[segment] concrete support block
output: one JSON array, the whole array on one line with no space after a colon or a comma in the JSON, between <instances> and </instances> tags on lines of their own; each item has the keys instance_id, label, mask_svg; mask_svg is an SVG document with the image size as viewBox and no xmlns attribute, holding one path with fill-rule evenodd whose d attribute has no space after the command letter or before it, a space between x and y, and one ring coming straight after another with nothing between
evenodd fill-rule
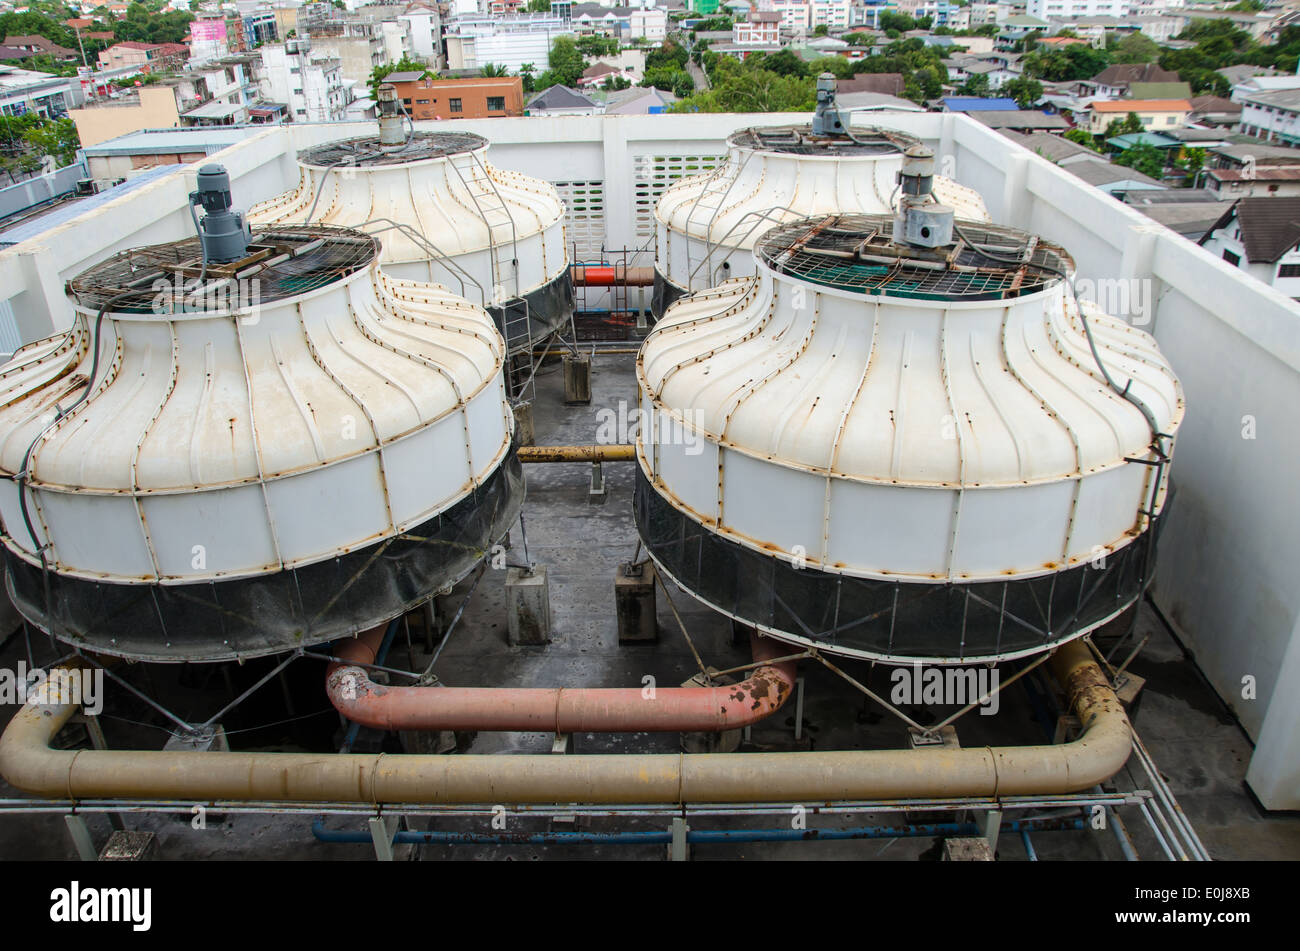
<instances>
[{"instance_id":1,"label":"concrete support block","mask_svg":"<svg viewBox=\"0 0 1300 951\"><path fill-rule=\"evenodd\" d=\"M720 732L710 731L680 733L680 742L682 751L688 753L733 753L738 751L745 730L736 729ZM732 684L736 678L729 676L716 676L716 668L709 667L707 678L704 673L698 673L681 685L685 687L693 687Z\"/></svg>"},{"instance_id":2,"label":"concrete support block","mask_svg":"<svg viewBox=\"0 0 1300 951\"><path fill-rule=\"evenodd\" d=\"M658 638L655 589L656 569L652 562L647 561L638 565L620 564L617 569L614 584L619 645L655 643Z\"/></svg>"},{"instance_id":3,"label":"concrete support block","mask_svg":"<svg viewBox=\"0 0 1300 951\"><path fill-rule=\"evenodd\" d=\"M547 568L537 567L531 570L512 566L507 571L505 586L507 606L508 640L511 645L544 645L549 643L551 626Z\"/></svg>"},{"instance_id":4,"label":"concrete support block","mask_svg":"<svg viewBox=\"0 0 1300 951\"><path fill-rule=\"evenodd\" d=\"M566 404L587 404L591 402L591 360L588 354L581 353L577 354L565 354L562 359L563 364L564 400Z\"/></svg>"},{"instance_id":5,"label":"concrete support block","mask_svg":"<svg viewBox=\"0 0 1300 951\"><path fill-rule=\"evenodd\" d=\"M994 861L994 856L987 839L980 837L968 838L948 838L944 842L942 861Z\"/></svg>"},{"instance_id":6,"label":"concrete support block","mask_svg":"<svg viewBox=\"0 0 1300 951\"><path fill-rule=\"evenodd\" d=\"M155 858L156 835L152 832L143 831L114 831L99 856L99 861L146 861Z\"/></svg>"},{"instance_id":7,"label":"concrete support block","mask_svg":"<svg viewBox=\"0 0 1300 951\"><path fill-rule=\"evenodd\" d=\"M535 428L532 402L521 402L514 405L513 410L515 418L517 443L521 446L530 446L535 444Z\"/></svg>"}]
</instances>

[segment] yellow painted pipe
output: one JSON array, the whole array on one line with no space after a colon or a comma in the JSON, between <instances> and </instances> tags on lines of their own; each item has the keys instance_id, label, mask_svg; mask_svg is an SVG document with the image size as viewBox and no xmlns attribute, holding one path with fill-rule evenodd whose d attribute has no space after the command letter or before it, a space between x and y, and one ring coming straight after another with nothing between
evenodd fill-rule
<instances>
[{"instance_id":1,"label":"yellow painted pipe","mask_svg":"<svg viewBox=\"0 0 1300 951\"><path fill-rule=\"evenodd\" d=\"M607 445L539 446L521 446L517 449L519 461L526 463L600 462L635 461L635 446L627 444Z\"/></svg>"},{"instance_id":2,"label":"yellow painted pipe","mask_svg":"<svg viewBox=\"0 0 1300 951\"><path fill-rule=\"evenodd\" d=\"M0 738L0 773L14 787L45 797L393 803L568 803L797 802L1054 794L1087 790L1116 774L1128 759L1132 742L1127 716L1083 644L1075 642L1060 647L1051 663L1084 727L1082 736L1069 744L1004 748L722 754L568 755L468 755L454 756L240 752L54 750L48 744L78 708L74 702L29 700Z\"/></svg>"}]
</instances>

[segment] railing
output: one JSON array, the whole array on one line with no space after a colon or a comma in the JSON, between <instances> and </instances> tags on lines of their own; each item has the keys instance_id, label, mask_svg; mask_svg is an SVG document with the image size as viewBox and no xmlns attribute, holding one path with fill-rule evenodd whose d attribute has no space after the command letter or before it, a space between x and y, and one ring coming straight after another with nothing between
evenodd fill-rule
<instances>
[{"instance_id":1,"label":"railing","mask_svg":"<svg viewBox=\"0 0 1300 951\"><path fill-rule=\"evenodd\" d=\"M1300 590L1293 567L1300 562L1300 507L1293 502L1300 460L1293 408L1300 405L1300 310L1294 302L1041 158L963 115L930 113L874 113L864 121L909 131L937 150L939 172L981 192L995 221L1035 232L1070 249L1081 280L1118 296L1097 303L1155 333L1185 387L1189 411L1178 441L1173 476L1178 488L1165 531L1153 596L1258 745L1249 775L1256 793L1275 808L1299 808L1300 691L1275 688L1300 682ZM454 128L487 136L492 164L557 182L602 188L604 247L644 246L654 200L671 177L663 169L688 164L675 159L725 154L725 136L744 126L808 121L809 115L689 115L458 120ZM0 293L8 298L24 341L68 325L62 281L118 249L186 237L192 228L185 205L194 169L150 184L95 210L93 223L77 220L0 254ZM205 160L223 162L231 172L237 203L245 206L291 188L296 180L295 151L331 139L371 133L370 123L285 126L251 133L249 139ZM1242 699L1243 678L1251 678L1254 699ZM424 130L446 129L445 124L419 123Z\"/></svg>"}]
</instances>

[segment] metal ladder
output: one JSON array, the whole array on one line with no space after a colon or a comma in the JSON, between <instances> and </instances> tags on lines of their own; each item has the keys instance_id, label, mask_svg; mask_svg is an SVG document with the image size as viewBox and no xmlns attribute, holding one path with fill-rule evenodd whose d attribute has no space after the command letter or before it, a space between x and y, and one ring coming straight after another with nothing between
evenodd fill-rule
<instances>
[{"instance_id":1,"label":"metal ladder","mask_svg":"<svg viewBox=\"0 0 1300 951\"><path fill-rule=\"evenodd\" d=\"M507 300L519 297L519 261L515 223L494 181L475 153L471 151L450 157L449 163L456 173L472 202L477 214L487 227L489 239L489 254L494 303L501 305ZM508 259L503 259L502 251L506 249L506 229L508 229ZM513 289L506 287L505 280L508 275L513 278Z\"/></svg>"}]
</instances>

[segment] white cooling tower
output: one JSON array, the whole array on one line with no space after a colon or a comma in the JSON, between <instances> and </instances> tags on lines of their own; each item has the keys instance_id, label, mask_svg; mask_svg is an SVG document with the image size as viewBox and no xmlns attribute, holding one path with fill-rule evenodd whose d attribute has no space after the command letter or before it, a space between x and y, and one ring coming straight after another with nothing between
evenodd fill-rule
<instances>
[{"instance_id":1,"label":"white cooling tower","mask_svg":"<svg viewBox=\"0 0 1300 951\"><path fill-rule=\"evenodd\" d=\"M728 279L753 273L751 252L761 235L777 224L816 214L849 213L886 213L893 203L904 152L919 141L905 133L877 128L854 128L851 136L813 136L809 126L742 129L729 137L727 161L712 172L683 180L665 191L656 206L656 274L652 309L656 318L682 294L718 285ZM990 218L979 193L940 176L934 180L934 197L954 210L958 219L986 222Z\"/></svg>"},{"instance_id":2,"label":"white cooling tower","mask_svg":"<svg viewBox=\"0 0 1300 951\"><path fill-rule=\"evenodd\" d=\"M961 224L956 244L931 250L893 244L890 216L833 215L793 222L766 233L753 255L756 272L673 304L644 343L637 363L642 414L636 513L641 538L662 569L705 603L781 638L848 655L892 661L969 662L1030 654L1097 627L1135 601L1150 573L1154 520L1164 506L1173 439L1185 411L1178 381L1148 334L1090 308L1086 315L1101 362L1128 397L1110 387L1094 359L1081 315L1062 277L1070 263L1060 247L1010 229Z\"/></svg>"},{"instance_id":3,"label":"white cooling tower","mask_svg":"<svg viewBox=\"0 0 1300 951\"><path fill-rule=\"evenodd\" d=\"M360 137L328 143L298 154L299 182L294 189L249 209L252 224L319 223L360 229L381 239L381 267L397 278L442 283L456 293L489 309L507 340L510 353L525 349L570 322L573 304L562 202L553 186L545 181L494 167L486 162L487 140L472 133L414 133L399 146L383 146L377 137Z\"/></svg>"},{"instance_id":4,"label":"white cooling tower","mask_svg":"<svg viewBox=\"0 0 1300 951\"><path fill-rule=\"evenodd\" d=\"M378 269L376 239L344 228L287 226L256 231L245 255L230 264L203 264L197 239L123 252L69 282L76 320L68 332L24 347L0 372L0 507L11 597L24 616L61 639L112 654L156 660L218 660L273 652L341 637L396 615L467 572L513 521L522 497L522 478L512 449L513 419L503 388L504 342L484 310L439 286L400 279Z\"/></svg>"}]
</instances>

